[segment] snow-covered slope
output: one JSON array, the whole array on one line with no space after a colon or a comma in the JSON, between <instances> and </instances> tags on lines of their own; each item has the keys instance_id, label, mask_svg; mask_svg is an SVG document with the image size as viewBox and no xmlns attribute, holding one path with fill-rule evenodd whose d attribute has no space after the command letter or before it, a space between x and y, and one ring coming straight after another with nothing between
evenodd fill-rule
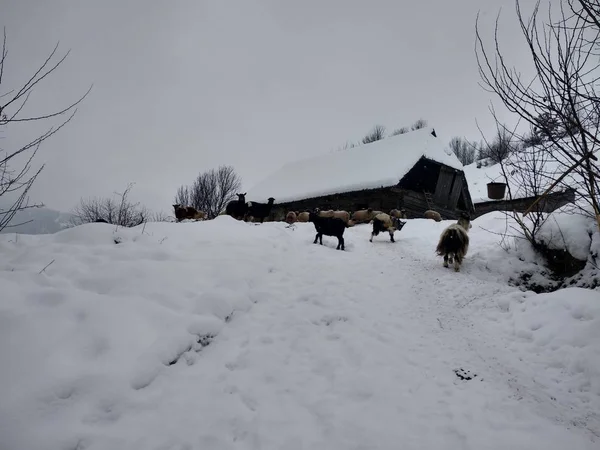
<instances>
[{"instance_id":1,"label":"snow-covered slope","mask_svg":"<svg viewBox=\"0 0 600 450\"><path fill-rule=\"evenodd\" d=\"M357 226L346 230L346 252L335 251L336 239L324 237L325 246L313 245L314 229L312 223L287 227L285 223L248 224L223 216L211 221L191 223L150 223L144 227L117 230L104 224L90 224L42 236L0 237L0 448L10 450L84 449L88 450L129 449L398 449L598 449L600 439L600 292L572 288L551 294L528 294L506 285L506 277L522 262L497 246L498 237L483 230L502 222L492 214L474 221L469 252L460 274L444 268L433 252L440 232L449 223L410 219L393 244L382 234L369 244L370 226Z\"/></svg>"}]
</instances>

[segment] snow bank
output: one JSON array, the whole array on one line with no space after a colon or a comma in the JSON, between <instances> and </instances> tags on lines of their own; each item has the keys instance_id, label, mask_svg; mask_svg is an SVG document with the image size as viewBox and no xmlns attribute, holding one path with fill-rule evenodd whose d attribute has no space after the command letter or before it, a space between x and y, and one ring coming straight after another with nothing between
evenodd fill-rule
<instances>
[{"instance_id":1,"label":"snow bank","mask_svg":"<svg viewBox=\"0 0 600 450\"><path fill-rule=\"evenodd\" d=\"M154 223L128 230L98 223L84 225L49 235L28 236L2 235L0 239L0 283L2 290L0 305L0 433L1 449L26 449L19 444L33 425L39 439L26 448L69 448L63 440L65 424L82 427L116 422L125 409L135 408L136 392L149 386L180 358L192 364L198 350L220 332L225 322L236 312L244 313L263 295L265 278L279 258L295 245L281 232L282 226L255 228L248 225L224 216L211 221L186 224Z\"/></svg>"},{"instance_id":2,"label":"snow bank","mask_svg":"<svg viewBox=\"0 0 600 450\"><path fill-rule=\"evenodd\" d=\"M590 253L591 237L593 233L597 231L597 224L592 218L565 210L565 207L552 213L541 227L536 237L542 241L551 249L566 249L574 257L582 261L586 261Z\"/></svg>"},{"instance_id":3,"label":"snow bank","mask_svg":"<svg viewBox=\"0 0 600 450\"><path fill-rule=\"evenodd\" d=\"M10 450L198 449L203 448L328 448L428 448L527 449L534 447L556 450L566 448L595 449L600 426L593 420L598 406L598 307L586 294L573 290L547 296L528 296L507 285L504 270L514 270L520 261L498 245L499 237L480 228L502 226L496 215L476 219L470 232L471 246L460 274L444 268L434 249L442 229L453 221L409 220L393 244L383 235L369 242L371 226L360 224L345 231L347 252L336 251L337 239L324 236L324 246L313 245L313 224L248 224L223 216L211 221L191 223L156 223L124 230L105 224L90 224L45 236L0 236L0 448ZM458 368L479 376L467 381L456 376ZM543 389L526 381L539 379ZM549 405L541 400L552 397L558 400ZM521 400L534 396L538 403Z\"/></svg>"},{"instance_id":4,"label":"snow bank","mask_svg":"<svg viewBox=\"0 0 600 450\"><path fill-rule=\"evenodd\" d=\"M504 371L509 367L516 368L516 360L525 361L530 371L522 372L512 369L513 377L518 377L524 395L531 395L539 402L546 402L554 407L560 405L573 411L576 416L574 425L598 430L600 426L600 334L600 292L579 288L567 288L552 293L536 294L530 292L500 296L485 306L489 323L481 325L498 330L499 342L497 347L501 348L499 364L505 366Z\"/></svg>"},{"instance_id":5,"label":"snow bank","mask_svg":"<svg viewBox=\"0 0 600 450\"><path fill-rule=\"evenodd\" d=\"M338 152L325 154L287 164L250 189L246 195L246 200L263 202L270 197L276 197L276 203L280 203L338 193L396 185L400 180L417 162L423 156L462 171L462 165L453 153L446 151L446 142L430 134L433 128L423 128L409 133L388 137L384 139Z\"/></svg>"}]
</instances>

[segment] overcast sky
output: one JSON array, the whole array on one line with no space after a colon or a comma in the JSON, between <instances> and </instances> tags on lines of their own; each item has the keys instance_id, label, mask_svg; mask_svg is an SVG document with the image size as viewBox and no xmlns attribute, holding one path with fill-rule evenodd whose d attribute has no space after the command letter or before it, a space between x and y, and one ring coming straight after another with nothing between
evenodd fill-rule
<instances>
[{"instance_id":1,"label":"overcast sky","mask_svg":"<svg viewBox=\"0 0 600 450\"><path fill-rule=\"evenodd\" d=\"M43 145L35 163L47 165L32 193L33 199L67 212L84 196L108 196L135 181L132 196L154 210L170 211L177 186L190 183L199 172L224 164L232 164L242 178L245 191L286 162L335 149L347 140L357 141L375 124L384 124L390 131L424 117L444 141L457 134L480 140L476 118L487 132L493 132L488 106L491 99L500 108L499 100L481 89L474 53L474 22L479 9L488 37L492 37L494 20L501 6L502 43L512 63L527 61L515 19L513 0L415 0L411 2L368 0L253 0L175 0L167 3L138 0L0 0L0 25L6 26L9 53L1 92L15 87L33 73L59 40L59 54L72 50L67 60L53 76L39 85L27 109L31 113L44 113L69 104L94 85L72 122ZM24 126L7 129L1 146L14 145L33 132Z\"/></svg>"}]
</instances>

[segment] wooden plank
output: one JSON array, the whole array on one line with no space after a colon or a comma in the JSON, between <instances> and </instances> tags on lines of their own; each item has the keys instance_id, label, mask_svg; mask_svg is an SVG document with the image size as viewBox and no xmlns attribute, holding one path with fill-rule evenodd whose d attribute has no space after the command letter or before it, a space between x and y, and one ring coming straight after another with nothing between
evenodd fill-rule
<instances>
[{"instance_id":1,"label":"wooden plank","mask_svg":"<svg viewBox=\"0 0 600 450\"><path fill-rule=\"evenodd\" d=\"M458 173L455 178L453 186L449 196L447 207L453 210L456 209L458 201L464 185L464 176L462 173Z\"/></svg>"},{"instance_id":2,"label":"wooden plank","mask_svg":"<svg viewBox=\"0 0 600 450\"><path fill-rule=\"evenodd\" d=\"M455 175L455 171L442 166L440 169L440 174L439 174L434 195L434 202L438 205L444 207L448 206L448 200L452 183L454 179Z\"/></svg>"}]
</instances>

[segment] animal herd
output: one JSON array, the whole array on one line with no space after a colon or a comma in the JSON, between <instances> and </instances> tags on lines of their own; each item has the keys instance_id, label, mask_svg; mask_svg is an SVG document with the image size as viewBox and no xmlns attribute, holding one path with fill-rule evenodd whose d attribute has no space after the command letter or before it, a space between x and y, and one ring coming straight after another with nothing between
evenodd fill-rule
<instances>
[{"instance_id":1,"label":"animal herd","mask_svg":"<svg viewBox=\"0 0 600 450\"><path fill-rule=\"evenodd\" d=\"M318 208L312 211L288 211L285 217L285 222L292 224L296 222L308 222L313 223L316 233L313 243L323 244L322 240L324 235L338 238L337 250L345 250L344 230L357 224L372 223L371 237L368 241L373 242L373 238L384 232L389 233L390 241L395 242L394 233L401 230L407 222L402 220L407 218L405 210L392 209L389 214L369 208L356 211L351 214L346 211L322 210ZM458 273L469 246L469 238L468 231L472 227L469 214L461 212L458 221L445 228L441 234L436 249L436 253L443 258L443 266L448 268L451 264ZM263 223L271 214L275 199L271 196L266 203L254 202L245 202L246 193L237 193L238 200L229 201L223 213L239 220ZM197 220L205 220L207 214L192 207L174 204L175 216L178 222L186 219ZM442 218L438 211L426 210L423 217L440 222Z\"/></svg>"}]
</instances>

